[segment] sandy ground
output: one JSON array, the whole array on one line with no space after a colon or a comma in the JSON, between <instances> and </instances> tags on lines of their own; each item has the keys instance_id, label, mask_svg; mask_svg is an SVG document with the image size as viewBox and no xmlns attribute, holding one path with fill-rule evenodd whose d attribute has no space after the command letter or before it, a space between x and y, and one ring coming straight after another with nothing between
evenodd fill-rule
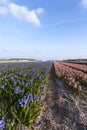
<instances>
[{"instance_id":1,"label":"sandy ground","mask_svg":"<svg viewBox=\"0 0 87 130\"><path fill-rule=\"evenodd\" d=\"M56 79L55 76L54 70L51 70L50 75L50 76L46 90L47 94L45 99L45 103L42 112L42 126L39 128L37 129L42 130L87 130L87 98L82 98L72 94L70 90L65 85L63 82Z\"/></svg>"}]
</instances>

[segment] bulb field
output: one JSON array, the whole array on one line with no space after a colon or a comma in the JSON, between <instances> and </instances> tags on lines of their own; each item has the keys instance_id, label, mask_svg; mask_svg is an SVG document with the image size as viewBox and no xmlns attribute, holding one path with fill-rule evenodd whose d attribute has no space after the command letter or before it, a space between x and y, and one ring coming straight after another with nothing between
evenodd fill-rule
<instances>
[{"instance_id":1,"label":"bulb field","mask_svg":"<svg viewBox=\"0 0 87 130\"><path fill-rule=\"evenodd\" d=\"M67 128L73 130L76 128L76 130L78 130L80 126L82 129L83 127L87 128L87 74L87 64L83 64L66 62L53 61L55 62L45 61L47 62L28 62L0 63L0 130L52 130L50 129L58 130L56 129L64 130ZM66 124L66 120L67 122L67 127ZM79 120L79 124L78 126L78 122ZM71 122L71 126L70 124L69 122Z\"/></svg>"},{"instance_id":2,"label":"bulb field","mask_svg":"<svg viewBox=\"0 0 87 130\"><path fill-rule=\"evenodd\" d=\"M0 66L0 130L24 130L27 128L33 128L38 127L41 125L41 121L39 120L36 121L42 107L43 103L44 90L45 90L46 83L48 79L50 68L51 70L52 63L48 62L30 62L26 63L1 63Z\"/></svg>"},{"instance_id":3,"label":"bulb field","mask_svg":"<svg viewBox=\"0 0 87 130\"><path fill-rule=\"evenodd\" d=\"M61 62L54 62L55 71L59 79L62 79L66 82L67 86L71 87L79 91L83 91L84 85L87 85L87 65L83 65L71 63Z\"/></svg>"}]
</instances>

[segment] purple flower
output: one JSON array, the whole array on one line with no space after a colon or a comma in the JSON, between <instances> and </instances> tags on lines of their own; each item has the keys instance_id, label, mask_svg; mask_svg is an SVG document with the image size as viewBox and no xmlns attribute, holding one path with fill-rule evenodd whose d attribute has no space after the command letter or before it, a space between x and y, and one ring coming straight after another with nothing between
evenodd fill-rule
<instances>
[{"instance_id":1,"label":"purple flower","mask_svg":"<svg viewBox=\"0 0 87 130\"><path fill-rule=\"evenodd\" d=\"M23 85L26 83L23 81L20 83Z\"/></svg>"},{"instance_id":2,"label":"purple flower","mask_svg":"<svg viewBox=\"0 0 87 130\"><path fill-rule=\"evenodd\" d=\"M0 130L3 130L5 125L4 118L2 116L2 119L0 121Z\"/></svg>"},{"instance_id":3,"label":"purple flower","mask_svg":"<svg viewBox=\"0 0 87 130\"><path fill-rule=\"evenodd\" d=\"M16 87L14 91L15 95L16 94L20 92L20 88L18 87Z\"/></svg>"},{"instance_id":4,"label":"purple flower","mask_svg":"<svg viewBox=\"0 0 87 130\"><path fill-rule=\"evenodd\" d=\"M41 92L44 92L45 88L43 86L41 89Z\"/></svg>"},{"instance_id":5,"label":"purple flower","mask_svg":"<svg viewBox=\"0 0 87 130\"><path fill-rule=\"evenodd\" d=\"M41 120L40 122L39 120L38 122L34 124L34 126L40 128L42 124Z\"/></svg>"},{"instance_id":6,"label":"purple flower","mask_svg":"<svg viewBox=\"0 0 87 130\"><path fill-rule=\"evenodd\" d=\"M15 87L17 83L14 81L14 85Z\"/></svg>"},{"instance_id":7,"label":"purple flower","mask_svg":"<svg viewBox=\"0 0 87 130\"><path fill-rule=\"evenodd\" d=\"M22 126L21 125L20 130L24 130L24 126Z\"/></svg>"},{"instance_id":8,"label":"purple flower","mask_svg":"<svg viewBox=\"0 0 87 130\"><path fill-rule=\"evenodd\" d=\"M32 93L29 93L28 96L29 100L32 100L33 98L33 97Z\"/></svg>"},{"instance_id":9,"label":"purple flower","mask_svg":"<svg viewBox=\"0 0 87 130\"><path fill-rule=\"evenodd\" d=\"M34 87L34 83L31 83L31 86Z\"/></svg>"},{"instance_id":10,"label":"purple flower","mask_svg":"<svg viewBox=\"0 0 87 130\"><path fill-rule=\"evenodd\" d=\"M26 105L29 100L33 100L33 96L32 93L29 93L26 97L25 95L23 99L19 99L18 102L19 106L22 107L26 107Z\"/></svg>"},{"instance_id":11,"label":"purple flower","mask_svg":"<svg viewBox=\"0 0 87 130\"><path fill-rule=\"evenodd\" d=\"M42 95L35 95L33 99L34 100L38 100L42 99Z\"/></svg>"},{"instance_id":12,"label":"purple flower","mask_svg":"<svg viewBox=\"0 0 87 130\"><path fill-rule=\"evenodd\" d=\"M32 103L30 103L30 109L32 107Z\"/></svg>"},{"instance_id":13,"label":"purple flower","mask_svg":"<svg viewBox=\"0 0 87 130\"><path fill-rule=\"evenodd\" d=\"M24 90L25 91L23 88L21 92L24 94Z\"/></svg>"},{"instance_id":14,"label":"purple flower","mask_svg":"<svg viewBox=\"0 0 87 130\"><path fill-rule=\"evenodd\" d=\"M5 86L3 84L0 88L4 89Z\"/></svg>"}]
</instances>

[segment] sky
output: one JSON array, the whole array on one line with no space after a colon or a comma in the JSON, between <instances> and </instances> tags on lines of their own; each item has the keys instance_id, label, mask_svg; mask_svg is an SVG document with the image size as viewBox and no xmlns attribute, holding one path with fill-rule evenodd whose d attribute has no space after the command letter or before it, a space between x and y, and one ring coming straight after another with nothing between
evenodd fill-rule
<instances>
[{"instance_id":1,"label":"sky","mask_svg":"<svg viewBox=\"0 0 87 130\"><path fill-rule=\"evenodd\" d=\"M55 60L72 59L83 58L87 58L87 0L0 0L0 58L30 58L46 60Z\"/></svg>"}]
</instances>

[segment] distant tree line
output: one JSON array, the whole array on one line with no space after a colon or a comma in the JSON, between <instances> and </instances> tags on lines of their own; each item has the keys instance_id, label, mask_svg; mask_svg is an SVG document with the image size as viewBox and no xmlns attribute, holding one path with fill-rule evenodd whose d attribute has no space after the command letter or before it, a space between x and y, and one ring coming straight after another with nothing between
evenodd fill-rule
<instances>
[{"instance_id":1,"label":"distant tree line","mask_svg":"<svg viewBox=\"0 0 87 130\"><path fill-rule=\"evenodd\" d=\"M62 60L65 61L87 61L87 59L69 59L67 60Z\"/></svg>"}]
</instances>

